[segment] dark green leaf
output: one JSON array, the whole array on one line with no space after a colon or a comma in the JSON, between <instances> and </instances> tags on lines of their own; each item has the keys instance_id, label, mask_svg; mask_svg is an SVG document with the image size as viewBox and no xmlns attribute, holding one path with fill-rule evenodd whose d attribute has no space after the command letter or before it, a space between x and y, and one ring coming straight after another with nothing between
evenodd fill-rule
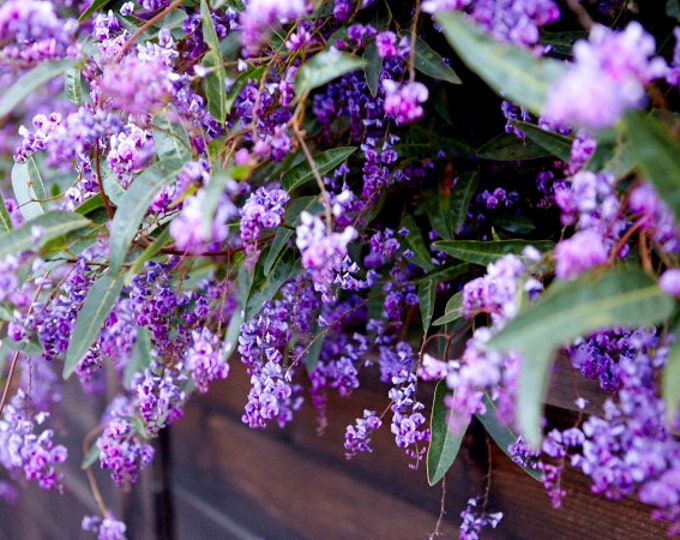
<instances>
[{"instance_id":1,"label":"dark green leaf","mask_svg":"<svg viewBox=\"0 0 680 540\"><path fill-rule=\"evenodd\" d=\"M112 272L117 272L125 260L129 246L137 232L153 198L160 189L174 180L184 163L173 160L167 160L163 162L158 162L145 169L133 182L121 199L119 206L112 221L109 246L110 254L110 267Z\"/></svg>"},{"instance_id":2,"label":"dark green leaf","mask_svg":"<svg viewBox=\"0 0 680 540\"><path fill-rule=\"evenodd\" d=\"M0 235L4 232L12 230L12 224L10 216L5 203L4 198L0 190Z\"/></svg>"},{"instance_id":3,"label":"dark green leaf","mask_svg":"<svg viewBox=\"0 0 680 540\"><path fill-rule=\"evenodd\" d=\"M70 337L63 372L64 379L69 378L74 371L78 363L86 353L97 337L107 318L109 313L120 293L123 286L123 277L114 279L107 274L98 278L91 286L76 319L76 324Z\"/></svg>"},{"instance_id":4,"label":"dark green leaf","mask_svg":"<svg viewBox=\"0 0 680 540\"><path fill-rule=\"evenodd\" d=\"M427 334L431 323L435 305L437 282L431 279L421 282L417 289L419 301L422 322L424 334Z\"/></svg>"},{"instance_id":5,"label":"dark green leaf","mask_svg":"<svg viewBox=\"0 0 680 540\"><path fill-rule=\"evenodd\" d=\"M643 112L634 112L626 115L625 120L632 150L645 175L651 180L660 196L672 210L676 217L680 217L680 142L674 138L666 127L658 120L648 117Z\"/></svg>"},{"instance_id":6,"label":"dark green leaf","mask_svg":"<svg viewBox=\"0 0 680 540\"><path fill-rule=\"evenodd\" d=\"M477 190L478 182L478 174L475 172L464 172L459 176L451 190L450 202L451 212L453 219L453 229L456 234L460 233L467 218L467 214L471 200Z\"/></svg>"},{"instance_id":7,"label":"dark green leaf","mask_svg":"<svg viewBox=\"0 0 680 540\"><path fill-rule=\"evenodd\" d=\"M452 239L453 235L453 218L450 207L451 203L451 198L438 191L429 191L424 193L423 200L423 204L425 212L428 217L434 231L442 238L448 240Z\"/></svg>"},{"instance_id":8,"label":"dark green leaf","mask_svg":"<svg viewBox=\"0 0 680 540\"><path fill-rule=\"evenodd\" d=\"M523 131L529 139L564 162L570 161L572 138L562 135L553 131L546 130L534 124L520 121L512 121L513 125Z\"/></svg>"},{"instance_id":9,"label":"dark green leaf","mask_svg":"<svg viewBox=\"0 0 680 540\"><path fill-rule=\"evenodd\" d=\"M32 93L44 84L63 73L68 68L73 66L75 61L70 59L53 62L40 63L15 81L9 88L5 88L0 96L0 120L12 112L23 100L27 96Z\"/></svg>"},{"instance_id":10,"label":"dark green leaf","mask_svg":"<svg viewBox=\"0 0 680 540\"><path fill-rule=\"evenodd\" d=\"M453 84L462 84L462 82L450 65L446 63L440 54L435 51L421 38L417 37L415 43L415 68L422 73L428 76Z\"/></svg>"},{"instance_id":11,"label":"dark green leaf","mask_svg":"<svg viewBox=\"0 0 680 540\"><path fill-rule=\"evenodd\" d=\"M446 253L451 256L461 260L484 266L494 262L504 256L511 253L521 257L521 252L525 247L530 245L542 252L549 251L555 246L551 241L530 241L518 239L511 239L509 240L479 241L473 240L434 241L434 247Z\"/></svg>"},{"instance_id":12,"label":"dark green leaf","mask_svg":"<svg viewBox=\"0 0 680 540\"><path fill-rule=\"evenodd\" d=\"M462 305L462 291L458 291L452 296L450 298L447 302L444 315L435 320L432 324L435 326L441 326L452 322L463 317L460 313L460 308Z\"/></svg>"},{"instance_id":13,"label":"dark green leaf","mask_svg":"<svg viewBox=\"0 0 680 540\"><path fill-rule=\"evenodd\" d=\"M189 161L192 157L190 149L191 147L187 132L182 124L170 122L167 113L158 114L154 119L154 123L153 136L157 155L160 161L167 159L173 159L184 162Z\"/></svg>"},{"instance_id":14,"label":"dark green leaf","mask_svg":"<svg viewBox=\"0 0 680 540\"><path fill-rule=\"evenodd\" d=\"M497 418L496 409L496 405L489 397L486 393L483 400L486 407L486 413L475 415L482 424L487 432L505 454L512 459L513 457L509 450L509 446L517 441L518 435L508 426L501 425ZM541 481L542 473L540 470L529 467L520 466L526 473L537 481Z\"/></svg>"},{"instance_id":15,"label":"dark green leaf","mask_svg":"<svg viewBox=\"0 0 680 540\"><path fill-rule=\"evenodd\" d=\"M431 256L426 246L418 226L414 218L410 215L405 215L403 222L403 226L407 228L409 232L404 238L406 245L414 254L411 260L425 270L428 271L435 269L434 265L431 261Z\"/></svg>"},{"instance_id":16,"label":"dark green leaf","mask_svg":"<svg viewBox=\"0 0 680 540\"><path fill-rule=\"evenodd\" d=\"M519 139L517 136L511 133L502 133L486 143L475 152L479 158L498 161L516 161L542 158L550 156L550 152L532 141Z\"/></svg>"},{"instance_id":17,"label":"dark green leaf","mask_svg":"<svg viewBox=\"0 0 680 540\"><path fill-rule=\"evenodd\" d=\"M491 220L494 225L508 232L515 234L527 234L535 230L536 228L531 218L525 215L514 215L503 213L495 216Z\"/></svg>"},{"instance_id":18,"label":"dark green leaf","mask_svg":"<svg viewBox=\"0 0 680 540\"><path fill-rule=\"evenodd\" d=\"M568 282L558 282L547 290L542 299L522 312L491 339L488 346L503 351L515 350L523 355L517 393L517 417L519 425L528 442L538 449L541 439L540 425L542 406L548 382L549 367L557 348L577 338L597 329L619 326L637 326L661 323L671 315L675 306L674 300L659 289L654 279L637 268L621 268L606 272L594 272Z\"/></svg>"},{"instance_id":19,"label":"dark green leaf","mask_svg":"<svg viewBox=\"0 0 680 540\"><path fill-rule=\"evenodd\" d=\"M298 260L292 250L288 249L279 257L269 273L265 275L262 269L262 265L258 263L255 269L255 275L245 308L245 313L244 320L249 321L261 310L265 302L271 300L285 282L294 277L300 272L300 266L297 264Z\"/></svg>"},{"instance_id":20,"label":"dark green leaf","mask_svg":"<svg viewBox=\"0 0 680 540\"><path fill-rule=\"evenodd\" d=\"M29 220L43 214L47 211L46 199L48 198L41 175L33 158L32 157L23 163L15 163L12 169L11 176L13 191L16 199L20 207L21 212L25 219Z\"/></svg>"},{"instance_id":21,"label":"dark green leaf","mask_svg":"<svg viewBox=\"0 0 680 540\"><path fill-rule=\"evenodd\" d=\"M313 157L317 171L321 175L325 174L331 171L346 160L350 155L356 151L356 147L337 147L314 155ZM305 160L294 166L284 173L281 180L282 187L287 191L291 192L298 187L314 179L315 176L309 163Z\"/></svg>"},{"instance_id":22,"label":"dark green leaf","mask_svg":"<svg viewBox=\"0 0 680 540\"><path fill-rule=\"evenodd\" d=\"M666 15L679 21L680 21L680 0L667 0L666 5Z\"/></svg>"},{"instance_id":23,"label":"dark green leaf","mask_svg":"<svg viewBox=\"0 0 680 540\"><path fill-rule=\"evenodd\" d=\"M94 212L99 209L104 207L104 205L101 193L97 193L85 201L75 208L74 212L79 214L85 216Z\"/></svg>"},{"instance_id":24,"label":"dark green leaf","mask_svg":"<svg viewBox=\"0 0 680 540\"><path fill-rule=\"evenodd\" d=\"M463 429L457 429L458 433L451 429L450 420L450 410L445 403L445 398L450 392L444 380L440 380L436 386L433 401L430 425L431 438L427 454L427 476L429 485L434 485L442 479L454 462L460 449L466 428L469 423L469 417L463 424Z\"/></svg>"},{"instance_id":25,"label":"dark green leaf","mask_svg":"<svg viewBox=\"0 0 680 540\"><path fill-rule=\"evenodd\" d=\"M370 92L373 97L377 95L379 88L380 78L380 74L383 64L383 58L377 54L377 47L374 41L365 46L363 57L366 62L365 71L366 82Z\"/></svg>"},{"instance_id":26,"label":"dark green leaf","mask_svg":"<svg viewBox=\"0 0 680 540\"><path fill-rule=\"evenodd\" d=\"M663 368L662 379L662 396L665 406L667 419L670 425L677 415L680 396L680 321L676 320L671 329L671 331L676 337L675 341L671 344L667 360Z\"/></svg>"},{"instance_id":27,"label":"dark green leaf","mask_svg":"<svg viewBox=\"0 0 680 540\"><path fill-rule=\"evenodd\" d=\"M565 70L563 63L556 60L537 57L528 51L512 45L498 43L489 35L480 30L475 23L468 18L466 14L450 11L435 14L435 21L442 26L445 36L468 67L483 79L500 95L520 106L524 107L536 115L540 115L548 90L558 79Z\"/></svg>"},{"instance_id":28,"label":"dark green leaf","mask_svg":"<svg viewBox=\"0 0 680 540\"><path fill-rule=\"evenodd\" d=\"M571 55L574 43L578 40L582 39L587 40L588 36L588 32L584 30L579 31L549 32L541 32L541 44L550 45L553 51L559 54L567 56Z\"/></svg>"},{"instance_id":29,"label":"dark green leaf","mask_svg":"<svg viewBox=\"0 0 680 540\"><path fill-rule=\"evenodd\" d=\"M54 210L41 215L27 222L20 227L0 235L0 258L13 254L17 254L30 249L37 250L51 240L66 234L75 230L92 226L91 221L77 214L65 211L58 211ZM41 229L41 235L38 241L34 242L31 234L35 227Z\"/></svg>"},{"instance_id":30,"label":"dark green leaf","mask_svg":"<svg viewBox=\"0 0 680 540\"><path fill-rule=\"evenodd\" d=\"M148 245L131 266L126 278L126 282L129 283L133 276L141 271L144 263L152 259L164 247L168 244L171 238L169 228L169 226L164 226L160 231L154 240Z\"/></svg>"},{"instance_id":31,"label":"dark green leaf","mask_svg":"<svg viewBox=\"0 0 680 540\"><path fill-rule=\"evenodd\" d=\"M226 103L225 70L219 40L211 16L207 0L201 0L201 16L204 40L209 49L203 58L202 64L211 70L205 77L206 89L206 95L208 103L208 110L215 120L221 124L225 121L227 112Z\"/></svg>"},{"instance_id":32,"label":"dark green leaf","mask_svg":"<svg viewBox=\"0 0 680 540\"><path fill-rule=\"evenodd\" d=\"M78 19L78 23L82 23L92 16L96 12L102 10L107 4L112 3L112 0L93 0L91 4L85 9Z\"/></svg>"},{"instance_id":33,"label":"dark green leaf","mask_svg":"<svg viewBox=\"0 0 680 540\"><path fill-rule=\"evenodd\" d=\"M70 67L66 69L64 76L64 89L66 97L76 105L80 105L82 100L81 74L80 69L74 67Z\"/></svg>"},{"instance_id":34,"label":"dark green leaf","mask_svg":"<svg viewBox=\"0 0 680 540\"><path fill-rule=\"evenodd\" d=\"M300 99L311 90L323 85L344 74L365 67L367 62L363 59L345 52L335 50L331 50L319 52L301 66L297 73L294 85L296 94L296 99Z\"/></svg>"}]
</instances>

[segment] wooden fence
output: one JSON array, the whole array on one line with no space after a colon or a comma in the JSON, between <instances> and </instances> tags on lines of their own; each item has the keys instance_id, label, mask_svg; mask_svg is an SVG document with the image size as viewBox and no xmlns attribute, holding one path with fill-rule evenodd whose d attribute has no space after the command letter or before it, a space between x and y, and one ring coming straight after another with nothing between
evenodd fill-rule
<instances>
[{"instance_id":1,"label":"wooden fence","mask_svg":"<svg viewBox=\"0 0 680 540\"><path fill-rule=\"evenodd\" d=\"M497 530L485 530L482 538L507 539L648 539L665 537L665 526L649 518L649 509L632 498L612 502L590 493L587 479L572 469L565 473L562 484L568 493L561 508L554 511L541 484L518 469L485 435L481 427L473 424L457 462L446 477L446 490L426 485L425 469L409 470L410 460L395 447L387 425L374 439L374 452L346 461L343 450L344 427L367 408L382 410L386 405L385 389L377 383L355 392L350 401L332 395L328 408L329 424L324 435L316 435L313 409L307 404L286 429L251 430L240 421L247 390L247 378L243 368L233 361L229 380L213 384L209 394L190 400L183 418L173 425L168 436L160 440L157 459L127 495L114 491L106 474L96 474L106 502L126 521L130 539L368 539L426 539L435 528L442 501L446 512L441 528L442 538L458 538L459 514L468 498L484 494L487 475L491 474L489 509L506 513ZM29 486L15 506L0 505L0 539L23 540L94 538L80 529L81 516L97 512L84 472L78 468L81 456L72 451L65 489L61 496ZM590 399L593 411L601 399L596 387L576 378L560 363L548 404L549 417L557 424L568 425L577 417L572 403L576 390ZM101 410L91 397L82 395L76 385L68 385L64 403L64 424L56 439L66 438L74 449L97 420Z\"/></svg>"}]
</instances>

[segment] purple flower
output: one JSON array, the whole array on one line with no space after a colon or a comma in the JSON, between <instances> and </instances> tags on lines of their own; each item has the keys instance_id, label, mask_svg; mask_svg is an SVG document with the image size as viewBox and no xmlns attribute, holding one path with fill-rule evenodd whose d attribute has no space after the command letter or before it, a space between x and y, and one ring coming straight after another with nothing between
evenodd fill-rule
<instances>
[{"instance_id":1,"label":"purple flower","mask_svg":"<svg viewBox=\"0 0 680 540\"><path fill-rule=\"evenodd\" d=\"M659 281L659 287L666 293L670 295L676 296L680 296L680 269L673 268L667 270L660 276Z\"/></svg>"},{"instance_id":2,"label":"purple flower","mask_svg":"<svg viewBox=\"0 0 680 540\"><path fill-rule=\"evenodd\" d=\"M398 125L412 122L423 116L424 111L420 103L424 103L429 98L429 92L426 86L418 82L410 82L399 85L396 81L389 79L383 79L382 84L385 93L384 110L386 114L392 116Z\"/></svg>"},{"instance_id":3,"label":"purple flower","mask_svg":"<svg viewBox=\"0 0 680 540\"><path fill-rule=\"evenodd\" d=\"M575 233L571 238L560 241L555 248L556 267L555 272L556 276L561 279L568 279L576 277L584 271L598 264L604 264L607 260L609 255L601 234L591 230L585 230Z\"/></svg>"}]
</instances>

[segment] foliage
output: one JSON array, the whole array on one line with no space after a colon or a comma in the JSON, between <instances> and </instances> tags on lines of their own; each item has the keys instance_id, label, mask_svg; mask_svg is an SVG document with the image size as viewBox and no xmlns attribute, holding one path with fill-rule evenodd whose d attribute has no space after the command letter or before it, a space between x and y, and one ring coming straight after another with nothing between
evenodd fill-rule
<instances>
[{"instance_id":1,"label":"foliage","mask_svg":"<svg viewBox=\"0 0 680 540\"><path fill-rule=\"evenodd\" d=\"M63 379L77 378L85 391L112 397L82 466L104 468L124 490L152 460L156 436L181 416L187 400L241 365L253 383L244 401L243 421L254 428L291 422L306 399L316 408L318 424L325 427L328 393L349 397L372 372L385 384L385 411L367 411L345 430L345 454L370 451L372 433L386 424L415 469L424 460L430 485L447 476L473 422L527 473L543 482L555 507L563 495L558 478L567 461L591 478L593 491L614 499L634 494L675 532L680 530L680 444L673 438L680 398L680 353L677 300L680 295L680 144L678 114L680 55L677 1L635 12L628 1L583 3L574 16L552 0L499 2L428 0L422 2L280 1L141 0L137 2L8 0L0 8L0 137L4 180L0 186L0 363L6 394L0 406L0 460L10 480L24 475L48 489L64 485L60 466L69 453L49 426L49 412L58 406ZM564 357L576 376L596 379L607 396L603 409L564 429L552 428L543 407L556 357ZM497 526L502 516L474 493L462 516L461 538L476 538L483 525ZM96 494L102 515L85 517L82 526L104 538L123 538L126 530ZM421 402L422 388L432 385L433 402Z\"/></svg>"}]
</instances>

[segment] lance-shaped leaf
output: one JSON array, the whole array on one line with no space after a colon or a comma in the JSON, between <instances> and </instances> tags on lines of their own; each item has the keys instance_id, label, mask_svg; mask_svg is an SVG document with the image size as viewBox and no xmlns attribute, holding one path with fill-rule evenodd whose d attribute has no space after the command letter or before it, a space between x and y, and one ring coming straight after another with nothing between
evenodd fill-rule
<instances>
[{"instance_id":1,"label":"lance-shaped leaf","mask_svg":"<svg viewBox=\"0 0 680 540\"><path fill-rule=\"evenodd\" d=\"M423 330L426 335L429 329L434 311L436 296L436 289L437 281L433 279L429 279L420 283L417 290L419 301Z\"/></svg>"},{"instance_id":2,"label":"lance-shaped leaf","mask_svg":"<svg viewBox=\"0 0 680 540\"><path fill-rule=\"evenodd\" d=\"M0 97L0 120L11 113L28 95L32 93L44 84L63 73L69 67L73 66L75 61L71 59L53 62L47 62L39 64L34 68L27 72L18 79L8 88L4 89Z\"/></svg>"},{"instance_id":3,"label":"lance-shaped leaf","mask_svg":"<svg viewBox=\"0 0 680 540\"><path fill-rule=\"evenodd\" d=\"M300 99L308 92L313 89L323 85L344 74L359 69L364 68L367 64L366 60L348 53L334 50L329 50L325 51L321 51L301 66L297 73L294 85L296 95L296 99Z\"/></svg>"},{"instance_id":4,"label":"lance-shaped leaf","mask_svg":"<svg viewBox=\"0 0 680 540\"><path fill-rule=\"evenodd\" d=\"M426 75L453 84L462 84L461 80L452 68L444 60L439 53L435 51L421 38L417 37L415 43L415 62L414 66L417 70Z\"/></svg>"},{"instance_id":5,"label":"lance-shaped leaf","mask_svg":"<svg viewBox=\"0 0 680 540\"><path fill-rule=\"evenodd\" d=\"M153 136L156 150L159 160L172 159L184 162L191 159L190 143L187 132L181 123L174 123L170 121L166 113L158 114L154 119L154 123Z\"/></svg>"},{"instance_id":6,"label":"lance-shaped leaf","mask_svg":"<svg viewBox=\"0 0 680 540\"><path fill-rule=\"evenodd\" d=\"M20 227L0 235L0 258L12 254L16 254L30 249L37 250L53 239L79 229L93 226L91 221L80 215L65 211L58 211L54 210L41 215L25 223Z\"/></svg>"},{"instance_id":7,"label":"lance-shaped leaf","mask_svg":"<svg viewBox=\"0 0 680 540\"><path fill-rule=\"evenodd\" d=\"M104 324L109 313L119 295L123 285L123 280L122 276L115 279L107 275L98 278L91 286L76 319L76 324L70 337L63 372L64 379L68 378L74 371L78 363L88 350L96 338Z\"/></svg>"},{"instance_id":8,"label":"lance-shaped leaf","mask_svg":"<svg viewBox=\"0 0 680 540\"><path fill-rule=\"evenodd\" d=\"M460 260L485 266L508 254L514 254L521 257L522 250L527 246L532 246L541 252L550 251L555 245L550 241L530 241L518 239L512 239L510 240L501 240L485 241L467 240L437 241L433 243L434 247Z\"/></svg>"},{"instance_id":9,"label":"lance-shaped leaf","mask_svg":"<svg viewBox=\"0 0 680 540\"><path fill-rule=\"evenodd\" d=\"M558 281L546 290L542 299L522 312L490 340L488 346L504 352L515 350L523 355L517 391L517 416L519 427L529 443L538 449L541 439L540 423L543 403L548 384L549 367L558 348L594 330L616 326L640 326L660 323L671 315L675 306L674 300L659 289L654 279L640 269L625 267L606 272L593 272L570 282Z\"/></svg>"},{"instance_id":10,"label":"lance-shaped leaf","mask_svg":"<svg viewBox=\"0 0 680 540\"><path fill-rule=\"evenodd\" d=\"M673 421L677 414L680 401L680 319L676 318L671 329L672 333L677 337L671 345L667 360L663 368L662 379L662 396L666 410L666 416L669 423Z\"/></svg>"},{"instance_id":11,"label":"lance-shaped leaf","mask_svg":"<svg viewBox=\"0 0 680 540\"><path fill-rule=\"evenodd\" d=\"M380 73L383 66L384 60L377 52L377 47L374 41L365 46L363 57L366 62L365 71L366 82L369 90L372 96L375 97L379 91L380 77Z\"/></svg>"},{"instance_id":12,"label":"lance-shaped leaf","mask_svg":"<svg viewBox=\"0 0 680 540\"><path fill-rule=\"evenodd\" d=\"M426 458L427 466L427 476L429 485L433 485L440 481L454 462L460 449L469 419L452 429L451 422L450 410L445 403L445 398L450 392L444 380L440 380L435 387L430 424L431 437Z\"/></svg>"},{"instance_id":13,"label":"lance-shaped leaf","mask_svg":"<svg viewBox=\"0 0 680 540\"><path fill-rule=\"evenodd\" d=\"M4 198L0 190L0 234L8 231L12 230L12 224L10 216L5 203Z\"/></svg>"},{"instance_id":14,"label":"lance-shaped leaf","mask_svg":"<svg viewBox=\"0 0 680 540\"><path fill-rule=\"evenodd\" d=\"M513 457L509 450L509 446L517 441L518 435L508 426L503 425L499 422L496 412L497 408L495 403L489 397L486 393L483 400L487 411L483 414L476 414L477 419L481 422L487 432L505 454L512 459ZM521 468L530 476L536 480L540 481L542 476L542 471L533 468L521 466Z\"/></svg>"},{"instance_id":15,"label":"lance-shaped leaf","mask_svg":"<svg viewBox=\"0 0 680 540\"><path fill-rule=\"evenodd\" d=\"M117 272L124 261L131 242L137 232L153 198L161 187L171 182L182 168L183 163L173 160L167 160L163 162L158 162L149 167L135 179L122 198L112 221L109 246L110 254L110 267L112 272Z\"/></svg>"},{"instance_id":16,"label":"lance-shaped leaf","mask_svg":"<svg viewBox=\"0 0 680 540\"><path fill-rule=\"evenodd\" d=\"M516 135L509 133L502 133L486 143L477 150L477 157L484 159L499 161L516 161L542 158L550 156L550 152L532 141L519 139Z\"/></svg>"},{"instance_id":17,"label":"lance-shaped leaf","mask_svg":"<svg viewBox=\"0 0 680 540\"><path fill-rule=\"evenodd\" d=\"M64 92L67 98L76 105L80 105L82 100L82 94L81 73L80 69L74 67L70 67L66 69L64 76Z\"/></svg>"},{"instance_id":18,"label":"lance-shaped leaf","mask_svg":"<svg viewBox=\"0 0 680 540\"><path fill-rule=\"evenodd\" d=\"M626 114L625 121L630 141L630 145L644 174L652 181L660 196L672 210L676 217L680 217L680 141L674 138L665 126L658 120L648 117L642 111Z\"/></svg>"},{"instance_id":19,"label":"lance-shaped leaf","mask_svg":"<svg viewBox=\"0 0 680 540\"><path fill-rule=\"evenodd\" d=\"M493 89L500 95L539 116L549 88L561 75L566 70L562 62L545 58L539 58L527 51L509 44L499 44L489 35L482 31L464 13L448 11L436 13L435 20L442 28L447 39L467 66L481 77Z\"/></svg>"},{"instance_id":20,"label":"lance-shaped leaf","mask_svg":"<svg viewBox=\"0 0 680 540\"><path fill-rule=\"evenodd\" d=\"M218 37L212 19L207 0L201 0L201 4L200 9L204 40L209 49L203 59L203 64L211 70L206 76L206 95L208 103L208 109L211 115L220 123L224 123L227 114L226 101L225 72L223 60Z\"/></svg>"},{"instance_id":21,"label":"lance-shaped leaf","mask_svg":"<svg viewBox=\"0 0 680 540\"><path fill-rule=\"evenodd\" d=\"M258 313L262 308L264 302L271 300L285 282L294 277L299 273L301 269L293 250L287 248L279 257L268 274L265 275L259 262L256 266L252 285L245 306L245 315L244 320L248 321Z\"/></svg>"},{"instance_id":22,"label":"lance-shaped leaf","mask_svg":"<svg viewBox=\"0 0 680 540\"><path fill-rule=\"evenodd\" d=\"M313 156L314 163L317 170L320 175L326 174L334 169L343 162L356 151L356 147L338 147L317 154ZM289 192L306 183L314 179L315 175L310 164L305 160L291 168L283 174L281 181L282 188Z\"/></svg>"},{"instance_id":23,"label":"lance-shaped leaf","mask_svg":"<svg viewBox=\"0 0 680 540\"><path fill-rule=\"evenodd\" d=\"M14 163L11 174L12 186L15 197L20 207L20 210L25 219L29 220L40 215L45 213L48 209L46 203L47 196L42 177L32 156L25 163Z\"/></svg>"},{"instance_id":24,"label":"lance-shaped leaf","mask_svg":"<svg viewBox=\"0 0 680 540\"><path fill-rule=\"evenodd\" d=\"M467 218L467 214L472 198L477 190L478 182L478 176L477 172L464 172L459 176L451 190L450 203L450 207L453 220L453 229L456 234L460 233Z\"/></svg>"},{"instance_id":25,"label":"lance-shaped leaf","mask_svg":"<svg viewBox=\"0 0 680 540\"><path fill-rule=\"evenodd\" d=\"M105 5L113 2L110 0L94 0L83 12L78 19L79 24L85 21L90 17L96 12L101 10Z\"/></svg>"},{"instance_id":26,"label":"lance-shaped leaf","mask_svg":"<svg viewBox=\"0 0 680 540\"><path fill-rule=\"evenodd\" d=\"M570 160L572 139L568 137L553 131L546 130L532 123L519 121L513 121L512 124L524 132L529 139L561 160L565 162Z\"/></svg>"},{"instance_id":27,"label":"lance-shaped leaf","mask_svg":"<svg viewBox=\"0 0 680 540\"><path fill-rule=\"evenodd\" d=\"M426 271L430 271L434 269L434 265L431 261L431 256L426 246L415 219L410 215L406 215L403 221L403 225L409 230L408 234L404 237L404 241L413 254L412 260Z\"/></svg>"},{"instance_id":28,"label":"lance-shaped leaf","mask_svg":"<svg viewBox=\"0 0 680 540\"><path fill-rule=\"evenodd\" d=\"M457 291L447 302L444 315L435 320L432 324L435 326L441 326L452 322L463 317L460 313L460 309L462 305L462 291Z\"/></svg>"}]
</instances>

